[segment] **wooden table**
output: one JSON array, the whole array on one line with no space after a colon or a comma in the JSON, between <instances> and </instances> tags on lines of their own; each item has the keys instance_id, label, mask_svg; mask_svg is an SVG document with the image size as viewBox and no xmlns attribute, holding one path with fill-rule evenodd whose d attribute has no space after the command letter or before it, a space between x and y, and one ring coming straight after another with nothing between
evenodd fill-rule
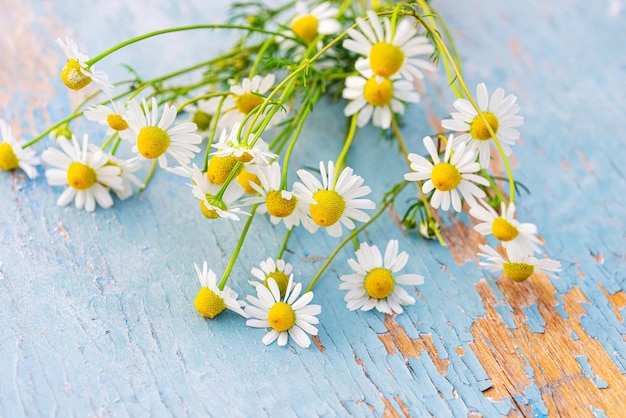
<instances>
[{"instance_id":1,"label":"wooden table","mask_svg":"<svg viewBox=\"0 0 626 418\"><path fill-rule=\"evenodd\" d=\"M525 120L520 143L515 149L515 175L533 191L519 198L520 218L537 224L549 256L561 261L564 270L556 280L539 274L520 285L478 269L475 251L479 238L464 217L461 221L444 218L447 249L398 229L392 214L383 216L362 238L381 246L394 237L412 255L407 270L426 276L425 283L410 290L419 301L397 317L346 310L337 277L348 272L349 249L344 249L315 289L315 300L323 306L319 335L311 349L262 345L263 330L249 329L237 315L225 314L213 321L197 316L192 303L199 286L192 265L205 259L220 275L234 246L242 224L212 223L202 218L183 180L160 172L145 193L94 214L54 205L60 193L41 180L29 181L20 173L0 173L0 417L38 416L424 416L626 416L626 215L625 204L626 14L621 0L585 1L470 2L438 0L435 5L454 30L470 86L482 81L516 94ZM57 78L64 59L52 40L69 33L91 56L131 36L167 26L224 20L229 2L185 1L130 2L119 0L105 2L0 0L0 113L22 136L31 137L71 111L84 95L67 91ZM223 31L168 35L125 50L97 65L118 79L124 76L123 61L150 77L195 61L196 57L222 51L229 35ZM375 200L406 171L395 148L377 140L377 130L362 129L351 164L373 189ZM325 101L317 106L297 151L304 161L336 158L345 121L338 117L344 104ZM411 147L448 115L453 97L442 74L431 75L425 83L425 106L412 107L405 127ZM230 283L245 295L250 268L277 251L284 231L263 220L254 224ZM324 234L299 231L289 244L287 260L294 264L296 276L307 283L338 242Z\"/></svg>"}]
</instances>

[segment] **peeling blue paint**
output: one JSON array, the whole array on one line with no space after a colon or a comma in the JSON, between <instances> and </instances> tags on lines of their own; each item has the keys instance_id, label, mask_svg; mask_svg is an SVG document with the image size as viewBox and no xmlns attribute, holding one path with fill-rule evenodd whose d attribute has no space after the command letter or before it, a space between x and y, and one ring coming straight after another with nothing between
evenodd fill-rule
<instances>
[{"instance_id":1,"label":"peeling blue paint","mask_svg":"<svg viewBox=\"0 0 626 418\"><path fill-rule=\"evenodd\" d=\"M542 317L536 304L534 304L527 307L521 307L526 317L525 323L529 328L531 332L536 333L544 333L544 327L547 325L543 317Z\"/></svg>"}]
</instances>

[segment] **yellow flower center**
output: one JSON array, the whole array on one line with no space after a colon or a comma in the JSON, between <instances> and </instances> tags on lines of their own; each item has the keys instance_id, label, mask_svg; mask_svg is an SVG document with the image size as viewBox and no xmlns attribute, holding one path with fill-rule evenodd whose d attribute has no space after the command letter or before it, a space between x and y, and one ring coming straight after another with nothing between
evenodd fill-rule
<instances>
[{"instance_id":1,"label":"yellow flower center","mask_svg":"<svg viewBox=\"0 0 626 418\"><path fill-rule=\"evenodd\" d=\"M389 104L393 98L394 92L393 84L388 78L384 78L379 82L375 76L368 79L364 87L364 97L369 104L373 106L385 106Z\"/></svg>"},{"instance_id":2,"label":"yellow flower center","mask_svg":"<svg viewBox=\"0 0 626 418\"><path fill-rule=\"evenodd\" d=\"M442 162L436 164L433 168L431 178L435 188L441 191L449 191L454 189L461 183L461 175L457 168L453 164Z\"/></svg>"},{"instance_id":3,"label":"yellow flower center","mask_svg":"<svg viewBox=\"0 0 626 418\"><path fill-rule=\"evenodd\" d=\"M281 191L272 191L267 194L266 199L266 204L268 212L272 215L276 217L283 218L288 216L292 214L296 207L297 201L296 197L292 195L290 200L286 199L282 196Z\"/></svg>"},{"instance_id":4,"label":"yellow flower center","mask_svg":"<svg viewBox=\"0 0 626 418\"><path fill-rule=\"evenodd\" d=\"M199 314L205 317L214 318L224 310L227 306L223 298L218 295L210 289L206 287L202 287L198 293L194 301L194 304Z\"/></svg>"},{"instance_id":5,"label":"yellow flower center","mask_svg":"<svg viewBox=\"0 0 626 418\"><path fill-rule=\"evenodd\" d=\"M92 79L81 72L81 67L76 59L69 59L64 67L61 72L60 77L66 86L74 90L79 90L91 83Z\"/></svg>"},{"instance_id":6,"label":"yellow flower center","mask_svg":"<svg viewBox=\"0 0 626 418\"><path fill-rule=\"evenodd\" d=\"M279 332L286 331L292 328L295 324L296 320L296 316L295 312L292 307L288 304L284 302L276 302L270 309L268 313L268 321L271 327L275 330Z\"/></svg>"},{"instance_id":7,"label":"yellow flower center","mask_svg":"<svg viewBox=\"0 0 626 418\"><path fill-rule=\"evenodd\" d=\"M512 280L516 282L522 282L529 278L534 272L534 266L530 264L519 262L505 262L503 265L504 274Z\"/></svg>"},{"instance_id":8,"label":"yellow flower center","mask_svg":"<svg viewBox=\"0 0 626 418\"><path fill-rule=\"evenodd\" d=\"M241 156L237 157L235 157L236 160L243 163L247 163L253 160L254 156L250 153L246 151L244 151Z\"/></svg>"},{"instance_id":9,"label":"yellow flower center","mask_svg":"<svg viewBox=\"0 0 626 418\"><path fill-rule=\"evenodd\" d=\"M399 71L404 61L405 56L403 51L399 47L386 42L378 42L372 46L370 53L370 66L376 75L384 77L390 77Z\"/></svg>"},{"instance_id":10,"label":"yellow flower center","mask_svg":"<svg viewBox=\"0 0 626 418\"><path fill-rule=\"evenodd\" d=\"M238 162L232 155L222 157L215 155L210 158L209 165L207 172L207 175L211 182L218 184L224 184L233 169ZM242 166L240 170L243 168Z\"/></svg>"},{"instance_id":11,"label":"yellow flower center","mask_svg":"<svg viewBox=\"0 0 626 418\"><path fill-rule=\"evenodd\" d=\"M199 201L202 214L209 219L216 219L220 218L220 216L215 208L218 208L225 211L227 210L226 204L222 201L216 198L212 195L206 195L211 208L208 208L203 200Z\"/></svg>"},{"instance_id":12,"label":"yellow flower center","mask_svg":"<svg viewBox=\"0 0 626 418\"><path fill-rule=\"evenodd\" d=\"M317 204L310 204L310 208L311 216L314 222L319 225L325 227L333 225L340 219L344 212L345 208L345 201L341 195L332 190L319 190L312 195Z\"/></svg>"},{"instance_id":13,"label":"yellow flower center","mask_svg":"<svg viewBox=\"0 0 626 418\"><path fill-rule=\"evenodd\" d=\"M285 295L287 288L289 280L288 276L284 272L278 271L273 272L267 275L264 281L264 285L269 288L268 283L269 278L273 278L278 286L281 298Z\"/></svg>"},{"instance_id":14,"label":"yellow flower center","mask_svg":"<svg viewBox=\"0 0 626 418\"><path fill-rule=\"evenodd\" d=\"M318 30L319 22L317 18L310 14L298 17L292 24L291 29L294 33L300 37L307 43L311 43L318 35Z\"/></svg>"},{"instance_id":15,"label":"yellow flower center","mask_svg":"<svg viewBox=\"0 0 626 418\"><path fill-rule=\"evenodd\" d=\"M486 125L480 115L476 115L470 124L470 133L472 137L481 140L487 140L491 138L491 135ZM492 129L496 135L499 127L499 122L497 117L493 113L489 112L482 112L483 115Z\"/></svg>"},{"instance_id":16,"label":"yellow flower center","mask_svg":"<svg viewBox=\"0 0 626 418\"><path fill-rule=\"evenodd\" d=\"M13 150L12 146L6 142L0 143L0 168L6 171L15 170L19 165L19 161Z\"/></svg>"},{"instance_id":17,"label":"yellow flower center","mask_svg":"<svg viewBox=\"0 0 626 418\"><path fill-rule=\"evenodd\" d=\"M107 122L109 126L113 129L117 131L121 131L126 130L129 126L127 122L118 114L109 114L107 117Z\"/></svg>"},{"instance_id":18,"label":"yellow flower center","mask_svg":"<svg viewBox=\"0 0 626 418\"><path fill-rule=\"evenodd\" d=\"M198 130L201 131L206 131L210 126L211 121L213 117L209 114L205 112L199 110L193 115L192 122L196 124Z\"/></svg>"},{"instance_id":19,"label":"yellow flower center","mask_svg":"<svg viewBox=\"0 0 626 418\"><path fill-rule=\"evenodd\" d=\"M150 126L140 129L137 139L137 147L142 156L149 159L155 159L164 154L169 147L170 143L170 136L166 131L158 127L153 126Z\"/></svg>"},{"instance_id":20,"label":"yellow flower center","mask_svg":"<svg viewBox=\"0 0 626 418\"><path fill-rule=\"evenodd\" d=\"M263 103L264 98L256 94L250 93L246 93L236 97L236 108L242 113L247 115L250 112L255 108Z\"/></svg>"},{"instance_id":21,"label":"yellow flower center","mask_svg":"<svg viewBox=\"0 0 626 418\"><path fill-rule=\"evenodd\" d=\"M258 177L254 174L244 169L243 168L237 177L237 182L241 185L245 192L249 194L254 194L258 192L250 185L250 181L260 186L260 181Z\"/></svg>"},{"instance_id":22,"label":"yellow flower center","mask_svg":"<svg viewBox=\"0 0 626 418\"><path fill-rule=\"evenodd\" d=\"M518 236L519 232L517 228L502 217L498 217L493 221L492 226L492 233L494 237L501 241L510 241L514 239Z\"/></svg>"},{"instance_id":23,"label":"yellow flower center","mask_svg":"<svg viewBox=\"0 0 626 418\"><path fill-rule=\"evenodd\" d=\"M389 270L381 267L378 267L371 270L370 271L365 278L364 283L364 287L370 297L378 299L386 298L393 292L395 285L395 280Z\"/></svg>"},{"instance_id":24,"label":"yellow flower center","mask_svg":"<svg viewBox=\"0 0 626 418\"><path fill-rule=\"evenodd\" d=\"M90 167L84 164L77 162L73 162L69 167L67 173L67 180L69 185L73 188L79 190L84 190L89 189L92 185L96 183L97 177L96 172Z\"/></svg>"}]
</instances>

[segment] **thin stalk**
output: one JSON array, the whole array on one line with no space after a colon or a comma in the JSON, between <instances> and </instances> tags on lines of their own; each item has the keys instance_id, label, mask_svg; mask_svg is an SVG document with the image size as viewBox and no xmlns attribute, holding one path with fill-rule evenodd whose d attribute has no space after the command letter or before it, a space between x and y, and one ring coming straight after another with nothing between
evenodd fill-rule
<instances>
[{"instance_id":1,"label":"thin stalk","mask_svg":"<svg viewBox=\"0 0 626 418\"><path fill-rule=\"evenodd\" d=\"M282 244L276 258L277 260L282 259L282 256L286 248L288 242L291 236L293 229L294 228L290 229L289 229L286 234Z\"/></svg>"},{"instance_id":2,"label":"thin stalk","mask_svg":"<svg viewBox=\"0 0 626 418\"><path fill-rule=\"evenodd\" d=\"M235 248L220 282L217 287L221 290L223 290L228 280L233 267L244 242L246 236L251 224L257 208L258 204L255 204L252 208L248 219L245 224L239 239Z\"/></svg>"},{"instance_id":3,"label":"thin stalk","mask_svg":"<svg viewBox=\"0 0 626 418\"><path fill-rule=\"evenodd\" d=\"M144 186L139 189L140 192L144 190L148 185L152 178L155 172L157 166L158 160L154 159L152 163L151 167L146 178L144 182L143 181Z\"/></svg>"},{"instance_id":4,"label":"thin stalk","mask_svg":"<svg viewBox=\"0 0 626 418\"><path fill-rule=\"evenodd\" d=\"M210 133L204 158L204 167L203 172L206 172L208 169L210 149L214 139L217 129L217 125L221 112L222 107L225 100L227 96L223 96L219 103L215 113L213 116L212 125L210 129Z\"/></svg>"},{"instance_id":5,"label":"thin stalk","mask_svg":"<svg viewBox=\"0 0 626 418\"><path fill-rule=\"evenodd\" d=\"M336 166L334 182L336 183L338 177L347 155L348 151L350 147L356 132L357 118L357 114L354 114L351 119L344 145L338 157L336 162Z\"/></svg>"}]
</instances>

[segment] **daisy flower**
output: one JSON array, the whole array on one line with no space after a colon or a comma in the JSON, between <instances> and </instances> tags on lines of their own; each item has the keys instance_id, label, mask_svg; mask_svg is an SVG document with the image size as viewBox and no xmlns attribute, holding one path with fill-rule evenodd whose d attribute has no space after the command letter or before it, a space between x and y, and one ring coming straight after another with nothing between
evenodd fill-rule
<instances>
[{"instance_id":1,"label":"daisy flower","mask_svg":"<svg viewBox=\"0 0 626 418\"><path fill-rule=\"evenodd\" d=\"M503 202L501 205L501 214L499 215L495 210L485 203L470 208L470 215L484 222L473 227L476 231L485 236L492 234L496 238L501 241L508 254L516 260L540 251L538 245L540 242L537 237L537 227L531 223L521 223L515 218L516 207L514 203L510 203L507 207Z\"/></svg>"},{"instance_id":2,"label":"daisy flower","mask_svg":"<svg viewBox=\"0 0 626 418\"><path fill-rule=\"evenodd\" d=\"M167 167L166 153L172 157L181 165L188 165L200 148L195 145L202 141L202 137L195 133L197 129L195 123L184 123L172 126L176 118L176 108L166 103L160 120L158 120L159 111L157 100L153 96L150 107L144 98L141 106L134 100L128 102L129 119L128 123L132 132L131 140L134 144L133 152L138 152L147 159L158 159L159 165L163 168Z\"/></svg>"},{"instance_id":3,"label":"daisy flower","mask_svg":"<svg viewBox=\"0 0 626 418\"><path fill-rule=\"evenodd\" d=\"M202 214L208 219L227 218L232 220L239 221L239 215L250 215L242 211L236 204L237 200L242 196L243 190L237 183L233 182L229 184L221 198L217 198L222 186L222 185L211 182L207 176L194 164L192 169L179 168L179 170L186 171L193 183L188 185L192 187L192 193L199 201Z\"/></svg>"},{"instance_id":4,"label":"daisy flower","mask_svg":"<svg viewBox=\"0 0 626 418\"><path fill-rule=\"evenodd\" d=\"M270 256L268 259L260 263L260 268L252 268L251 273L257 280L248 282L256 288L256 285L261 284L269 288L268 283L268 279L273 279L276 283L279 289L281 297L284 297L286 292L289 281L293 279L293 273L292 275L293 266L281 259L275 261Z\"/></svg>"},{"instance_id":5,"label":"daisy flower","mask_svg":"<svg viewBox=\"0 0 626 418\"><path fill-rule=\"evenodd\" d=\"M256 286L257 298L248 294L247 299L250 304L245 307L245 312L251 317L246 322L247 326L259 328L272 328L261 341L267 346L278 339L278 345L285 346L290 336L301 348L308 348L311 342L307 334L317 335L318 329L312 325L320 323L316 316L321 313L321 305L309 305L313 297L313 292L308 292L300 296L302 287L300 283L294 284L293 279L289 280L284 297L281 299L279 287L274 279L269 278L267 287L262 284Z\"/></svg>"},{"instance_id":6,"label":"daisy flower","mask_svg":"<svg viewBox=\"0 0 626 418\"><path fill-rule=\"evenodd\" d=\"M356 253L357 260L349 259L348 263L355 273L341 276L340 290L349 290L344 299L347 303L347 308L352 311L358 309L365 311L375 308L379 311L390 315L394 313L399 314L403 312L402 306L415 304L415 299L409 295L405 290L397 285L417 285L422 284L424 280L423 276L412 274L394 275L405 267L409 258L406 252L398 253L398 240L390 240L387 245L384 260L377 246L370 246L366 243L362 243Z\"/></svg>"},{"instance_id":7,"label":"daisy flower","mask_svg":"<svg viewBox=\"0 0 626 418\"><path fill-rule=\"evenodd\" d=\"M247 78L243 78L240 84L236 84L233 80L229 80L230 88L230 93L224 100L222 105L218 123L218 127L225 129L230 129L237 123L242 123L245 117L264 102L266 96L270 89L274 86L275 80L275 74L269 74L263 77L256 75L251 79ZM216 97L208 100L205 108L212 116L216 113L222 98ZM273 126L282 120L286 114L283 110L279 110L273 117L268 126Z\"/></svg>"},{"instance_id":8,"label":"daisy flower","mask_svg":"<svg viewBox=\"0 0 626 418\"><path fill-rule=\"evenodd\" d=\"M88 136L84 134L82 149L77 139L73 137L71 141L65 138L59 138L58 143L63 151L51 147L44 151L41 158L45 162L57 168L47 169L45 173L48 183L53 186L67 186L57 201L58 206L65 206L74 200L76 208L80 209L84 207L86 211L91 212L95 210L96 204L105 209L113 206L113 201L108 188L121 189L123 185L120 167L108 164L109 158L103 151L90 152L88 146Z\"/></svg>"},{"instance_id":9,"label":"daisy flower","mask_svg":"<svg viewBox=\"0 0 626 418\"><path fill-rule=\"evenodd\" d=\"M129 127L129 113L122 102L116 103L112 102L112 108L102 105L95 105L92 107L85 110L84 115L88 120L97 122L108 127L106 134L111 135L117 132L121 138L132 141L132 131Z\"/></svg>"},{"instance_id":10,"label":"daisy flower","mask_svg":"<svg viewBox=\"0 0 626 418\"><path fill-rule=\"evenodd\" d=\"M269 164L271 160L275 159L277 155L270 151L267 143L260 138L256 142L253 146L248 144L248 141L253 141L254 135L250 134L247 141L239 142L238 137L239 131L241 124L237 121L228 134L226 129L222 130L218 143L211 145L218 150L211 155L217 155L221 157L225 157L231 155L238 161L244 163Z\"/></svg>"},{"instance_id":11,"label":"daisy flower","mask_svg":"<svg viewBox=\"0 0 626 418\"><path fill-rule=\"evenodd\" d=\"M362 72L370 68L375 75L388 78L398 74L409 80L422 79L423 75L420 69L432 71L435 67L425 59L420 57L427 57L434 51L434 47L425 36L419 35L413 20L409 18L401 19L393 32L389 18L383 18L382 24L376 13L371 10L367 12L369 21L357 17L358 29L348 29L348 36L343 43L343 47L365 57L357 60L356 69Z\"/></svg>"},{"instance_id":12,"label":"daisy flower","mask_svg":"<svg viewBox=\"0 0 626 418\"><path fill-rule=\"evenodd\" d=\"M90 58L79 51L75 42L67 37L64 42L58 37L55 42L62 48L68 60L63 69L60 76L65 85L74 90L80 90L89 84L93 81L105 94L110 95L114 87L109 81L108 75L102 71L96 71L94 66L90 66L86 63Z\"/></svg>"},{"instance_id":13,"label":"daisy flower","mask_svg":"<svg viewBox=\"0 0 626 418\"><path fill-rule=\"evenodd\" d=\"M207 268L207 262L204 261L202 271L194 262L194 267L198 276L201 286L201 288L193 302L199 314L208 318L213 318L220 314L224 309L228 309L248 319L248 315L241 308L246 304L242 301L237 301L238 294L227 286L221 291L217 285L217 278L215 274L212 270Z\"/></svg>"},{"instance_id":14,"label":"daisy flower","mask_svg":"<svg viewBox=\"0 0 626 418\"><path fill-rule=\"evenodd\" d=\"M26 173L29 178L33 179L39 177L35 166L40 164L40 160L36 155L35 149L32 147L22 148L21 143L12 135L11 128L4 120L0 119L0 131L2 143L0 141L0 169L7 171L11 171L20 168Z\"/></svg>"},{"instance_id":15,"label":"daisy flower","mask_svg":"<svg viewBox=\"0 0 626 418\"><path fill-rule=\"evenodd\" d=\"M325 2L318 5L309 11L306 4L301 1L297 1L295 7L296 15L291 22L290 27L292 32L308 44L312 42L320 35L326 35L338 33L341 29L340 23L334 17L338 14L338 9L332 6L330 2ZM283 47L288 49L296 44L293 41L285 39Z\"/></svg>"},{"instance_id":16,"label":"daisy flower","mask_svg":"<svg viewBox=\"0 0 626 418\"><path fill-rule=\"evenodd\" d=\"M309 204L310 216L315 224L311 232L315 232L318 226L324 227L330 236L341 237L342 233L341 223L349 229L355 229L353 219L362 222L368 221L371 217L360 209L375 209L374 201L360 198L370 194L371 189L363 185L364 179L354 174L352 168L346 167L335 181L335 164L329 160L327 171L324 162L320 162L321 182L310 173L304 170L298 170L297 174L303 183L296 182L293 187L295 195L314 202Z\"/></svg>"},{"instance_id":17,"label":"daisy flower","mask_svg":"<svg viewBox=\"0 0 626 418\"><path fill-rule=\"evenodd\" d=\"M250 183L250 186L262 196L246 198L245 203L249 204L261 203L257 210L260 213L269 213L272 224L276 225L282 221L288 229L301 224L309 231L315 231L317 228L308 216L309 205L315 202L312 198L305 195L297 196L293 192L282 189L281 182L282 177L279 163L275 161L270 166L255 166L251 167L252 172L257 176L260 184Z\"/></svg>"},{"instance_id":18,"label":"daisy flower","mask_svg":"<svg viewBox=\"0 0 626 418\"><path fill-rule=\"evenodd\" d=\"M359 127L365 126L371 119L374 126L388 129L391 125L393 113L404 114L403 102L416 103L420 101L420 96L411 82L397 78L399 77L387 78L373 75L370 70L358 76L347 76L346 81L346 86L342 93L342 97L351 101L344 109L344 116L350 116L358 113L357 122Z\"/></svg>"},{"instance_id":19,"label":"daisy flower","mask_svg":"<svg viewBox=\"0 0 626 418\"><path fill-rule=\"evenodd\" d=\"M520 132L513 128L523 125L523 117L518 115L519 107L516 103L517 97L511 94L505 97L504 89L498 88L490 98L486 87L484 83L480 83L477 88L477 104L489 125L497 136L505 156L511 155L512 151L511 147L520 137ZM446 119L442 121L442 126L446 129L464 133L456 137L457 143L466 142L478 152L481 167L486 169L489 165L490 151L489 140L492 138L486 124L468 100L464 99L457 99L453 105L458 112L451 112L452 119Z\"/></svg>"},{"instance_id":20,"label":"daisy flower","mask_svg":"<svg viewBox=\"0 0 626 418\"><path fill-rule=\"evenodd\" d=\"M405 174L404 179L410 181L428 180L422 185L422 192L426 194L435 189L430 201L432 207L436 209L440 207L447 211L451 203L454 210L460 212L462 207L459 192L471 207L476 205L475 197L481 199L486 196L484 191L477 187L475 183L488 186L488 182L485 178L474 173L480 170L479 164L475 161L476 157L475 151L467 147L463 142L453 150L454 137L450 135L447 142L443 161L440 161L436 147L431 137L424 137L423 142L432 159L432 163L420 155L410 153L408 157L411 163L410 167L414 172Z\"/></svg>"},{"instance_id":21,"label":"daisy flower","mask_svg":"<svg viewBox=\"0 0 626 418\"><path fill-rule=\"evenodd\" d=\"M114 188L113 191L120 200L124 200L131 196L133 192L132 186L135 186L139 188L143 188L145 187L144 183L133 174L134 173L141 169L141 162L139 157L134 157L127 160L121 159L109 154L108 156L109 160L109 164L119 167L121 172L120 175L122 180L122 184L120 188Z\"/></svg>"},{"instance_id":22,"label":"daisy flower","mask_svg":"<svg viewBox=\"0 0 626 418\"><path fill-rule=\"evenodd\" d=\"M507 277L516 282L523 282L536 272L542 272L551 277L556 277L555 273L561 271L561 265L559 261L544 258L540 259L527 255L520 257L514 257L507 252L508 259L503 258L495 249L487 245L479 245L479 249L483 252L478 253L479 256L484 258L488 261L481 261L479 265L493 272L498 272L503 271Z\"/></svg>"}]
</instances>

